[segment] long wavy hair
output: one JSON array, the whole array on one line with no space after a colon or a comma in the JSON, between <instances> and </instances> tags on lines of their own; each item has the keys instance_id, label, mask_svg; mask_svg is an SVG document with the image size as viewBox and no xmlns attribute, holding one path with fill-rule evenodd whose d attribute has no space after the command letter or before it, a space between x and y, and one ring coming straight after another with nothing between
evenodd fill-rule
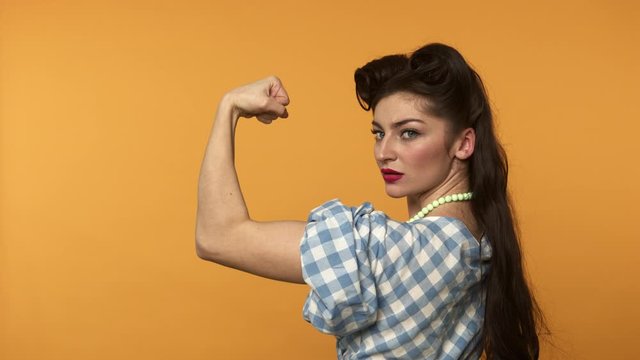
<instances>
[{"instance_id":1,"label":"long wavy hair","mask_svg":"<svg viewBox=\"0 0 640 360\"><path fill-rule=\"evenodd\" d=\"M478 74L454 48L440 43L426 44L409 55L399 54L386 56L373 60L355 71L356 95L359 103L367 111L373 109L382 98L397 92L408 92L424 98L423 107L426 113L446 120L452 133L456 134L467 128L473 128L476 133L475 151L468 161L470 187L473 194L471 205L475 218L484 229L492 247L491 268L484 280L487 289L484 324L479 345L489 359L537 359L539 355L539 343L538 336L543 328L548 335L549 330L541 310L530 290L524 275L518 231L507 187L508 165L506 154L495 134L493 117L484 85Z\"/></svg>"}]
</instances>

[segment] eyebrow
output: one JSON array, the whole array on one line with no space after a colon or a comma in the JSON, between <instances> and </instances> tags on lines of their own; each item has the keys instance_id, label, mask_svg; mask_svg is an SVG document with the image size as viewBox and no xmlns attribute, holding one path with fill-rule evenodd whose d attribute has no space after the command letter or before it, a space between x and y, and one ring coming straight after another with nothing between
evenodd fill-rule
<instances>
[{"instance_id":1,"label":"eyebrow","mask_svg":"<svg viewBox=\"0 0 640 360\"><path fill-rule=\"evenodd\" d=\"M424 123L424 121L419 119L411 118L407 118L409 119L404 119L400 121L396 122L392 125L392 128L397 128L407 123L412 122L417 122ZM374 120L373 122L372 120L372 125L382 128L382 126Z\"/></svg>"}]
</instances>

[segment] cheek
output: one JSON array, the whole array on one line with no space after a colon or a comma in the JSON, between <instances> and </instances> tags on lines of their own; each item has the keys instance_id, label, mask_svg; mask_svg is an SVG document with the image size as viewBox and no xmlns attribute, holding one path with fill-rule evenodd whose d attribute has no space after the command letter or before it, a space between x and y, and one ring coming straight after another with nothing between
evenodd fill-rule
<instances>
[{"instance_id":1,"label":"cheek","mask_svg":"<svg viewBox=\"0 0 640 360\"><path fill-rule=\"evenodd\" d=\"M416 144L405 151L405 161L409 164L418 168L433 167L440 163L445 154L443 144L435 144L426 142L424 143Z\"/></svg>"}]
</instances>

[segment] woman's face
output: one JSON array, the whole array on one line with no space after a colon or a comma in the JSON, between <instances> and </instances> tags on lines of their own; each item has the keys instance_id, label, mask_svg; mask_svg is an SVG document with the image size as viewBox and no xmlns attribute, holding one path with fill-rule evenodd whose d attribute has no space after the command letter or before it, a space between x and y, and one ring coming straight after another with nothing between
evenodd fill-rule
<instances>
[{"instance_id":1,"label":"woman's face","mask_svg":"<svg viewBox=\"0 0 640 360\"><path fill-rule=\"evenodd\" d=\"M399 92L387 96L380 100L374 110L374 116L372 132L375 136L374 155L378 166L381 170L387 194L392 197L417 196L430 192L445 182L452 169L455 153L451 146L447 148L449 136L445 120L428 115L421 111L418 96L405 92ZM392 171L401 173L397 175L383 173Z\"/></svg>"}]
</instances>

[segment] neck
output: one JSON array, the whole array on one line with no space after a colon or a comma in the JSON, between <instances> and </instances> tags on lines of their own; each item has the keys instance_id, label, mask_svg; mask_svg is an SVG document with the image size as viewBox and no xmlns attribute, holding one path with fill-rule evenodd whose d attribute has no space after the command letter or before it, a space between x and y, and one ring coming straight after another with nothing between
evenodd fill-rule
<instances>
[{"instance_id":1,"label":"neck","mask_svg":"<svg viewBox=\"0 0 640 360\"><path fill-rule=\"evenodd\" d=\"M422 193L407 196L407 204L409 217L412 217L428 204L444 196L456 193L462 193L470 191L469 184L469 180L466 171L461 171L452 174L439 185ZM435 215L445 209L445 205L434 210L432 214ZM456 206L452 204L447 204L447 206Z\"/></svg>"}]
</instances>

